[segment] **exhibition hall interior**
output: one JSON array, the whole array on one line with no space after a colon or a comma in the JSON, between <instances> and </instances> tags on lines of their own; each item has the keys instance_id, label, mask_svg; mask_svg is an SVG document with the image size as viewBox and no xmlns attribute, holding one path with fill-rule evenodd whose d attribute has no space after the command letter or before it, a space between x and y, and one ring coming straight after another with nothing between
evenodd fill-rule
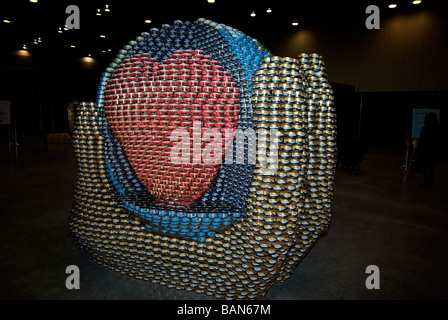
<instances>
[{"instance_id":1,"label":"exhibition hall interior","mask_svg":"<svg viewBox=\"0 0 448 320\"><path fill-rule=\"evenodd\" d=\"M448 298L448 198L447 128L445 114L448 107L448 2L443 0L277 1L192 0L188 1L80 1L18 0L0 2L0 191L0 300L436 300Z\"/></svg>"}]
</instances>

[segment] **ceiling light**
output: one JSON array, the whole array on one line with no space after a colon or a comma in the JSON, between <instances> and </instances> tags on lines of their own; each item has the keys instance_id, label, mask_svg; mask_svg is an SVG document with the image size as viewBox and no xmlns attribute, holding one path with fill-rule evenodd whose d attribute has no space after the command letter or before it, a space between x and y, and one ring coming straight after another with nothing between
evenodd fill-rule
<instances>
[{"instance_id":1,"label":"ceiling light","mask_svg":"<svg viewBox=\"0 0 448 320\"><path fill-rule=\"evenodd\" d=\"M151 21L150 19L146 19L145 22L146 23L148 24L152 22Z\"/></svg>"},{"instance_id":2,"label":"ceiling light","mask_svg":"<svg viewBox=\"0 0 448 320\"><path fill-rule=\"evenodd\" d=\"M107 36L103 35L100 35L101 38L105 38Z\"/></svg>"},{"instance_id":3,"label":"ceiling light","mask_svg":"<svg viewBox=\"0 0 448 320\"><path fill-rule=\"evenodd\" d=\"M28 49L24 49L22 50L18 50L15 52L18 56L27 57L31 57L31 54L26 50Z\"/></svg>"},{"instance_id":4,"label":"ceiling light","mask_svg":"<svg viewBox=\"0 0 448 320\"><path fill-rule=\"evenodd\" d=\"M100 9L97 9L97 13L96 14L97 16L101 16L101 12Z\"/></svg>"},{"instance_id":5,"label":"ceiling light","mask_svg":"<svg viewBox=\"0 0 448 320\"><path fill-rule=\"evenodd\" d=\"M105 11L107 12L111 11L110 10L107 4L105 6Z\"/></svg>"},{"instance_id":6,"label":"ceiling light","mask_svg":"<svg viewBox=\"0 0 448 320\"><path fill-rule=\"evenodd\" d=\"M3 19L4 24L5 23L8 23L8 25L11 21L7 18Z\"/></svg>"},{"instance_id":7,"label":"ceiling light","mask_svg":"<svg viewBox=\"0 0 448 320\"><path fill-rule=\"evenodd\" d=\"M31 3L37 3L39 1L37 0L30 0Z\"/></svg>"},{"instance_id":8,"label":"ceiling light","mask_svg":"<svg viewBox=\"0 0 448 320\"><path fill-rule=\"evenodd\" d=\"M77 47L74 45L69 46L72 48L73 48Z\"/></svg>"},{"instance_id":9,"label":"ceiling light","mask_svg":"<svg viewBox=\"0 0 448 320\"><path fill-rule=\"evenodd\" d=\"M271 8L269 8L265 11L268 13L271 13L272 12Z\"/></svg>"},{"instance_id":10,"label":"ceiling light","mask_svg":"<svg viewBox=\"0 0 448 320\"><path fill-rule=\"evenodd\" d=\"M419 4L423 1L419 0L415 0L411 3L415 4Z\"/></svg>"},{"instance_id":11,"label":"ceiling light","mask_svg":"<svg viewBox=\"0 0 448 320\"><path fill-rule=\"evenodd\" d=\"M68 31L69 30L66 24L64 27L65 32L66 31Z\"/></svg>"},{"instance_id":12,"label":"ceiling light","mask_svg":"<svg viewBox=\"0 0 448 320\"><path fill-rule=\"evenodd\" d=\"M22 48L25 50L27 50L27 48L25 44L24 44Z\"/></svg>"},{"instance_id":13,"label":"ceiling light","mask_svg":"<svg viewBox=\"0 0 448 320\"><path fill-rule=\"evenodd\" d=\"M210 3L215 3L215 0L207 0L209 4Z\"/></svg>"},{"instance_id":14,"label":"ceiling light","mask_svg":"<svg viewBox=\"0 0 448 320\"><path fill-rule=\"evenodd\" d=\"M63 33L62 28L59 28L58 33Z\"/></svg>"},{"instance_id":15,"label":"ceiling light","mask_svg":"<svg viewBox=\"0 0 448 320\"><path fill-rule=\"evenodd\" d=\"M298 26L298 24L299 24L297 20L294 20L292 23L293 26Z\"/></svg>"},{"instance_id":16,"label":"ceiling light","mask_svg":"<svg viewBox=\"0 0 448 320\"><path fill-rule=\"evenodd\" d=\"M88 57L91 57L91 53L90 54L89 52Z\"/></svg>"},{"instance_id":17,"label":"ceiling light","mask_svg":"<svg viewBox=\"0 0 448 320\"><path fill-rule=\"evenodd\" d=\"M396 8L397 6L397 4L391 4L387 7L392 8Z\"/></svg>"},{"instance_id":18,"label":"ceiling light","mask_svg":"<svg viewBox=\"0 0 448 320\"><path fill-rule=\"evenodd\" d=\"M251 13L251 17L255 17L256 15L254 11Z\"/></svg>"}]
</instances>

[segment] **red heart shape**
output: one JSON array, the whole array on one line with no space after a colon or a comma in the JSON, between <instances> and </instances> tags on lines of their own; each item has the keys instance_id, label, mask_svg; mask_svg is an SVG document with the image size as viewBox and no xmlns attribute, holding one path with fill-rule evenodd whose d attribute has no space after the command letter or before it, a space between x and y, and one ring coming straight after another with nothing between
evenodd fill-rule
<instances>
[{"instance_id":1,"label":"red heart shape","mask_svg":"<svg viewBox=\"0 0 448 320\"><path fill-rule=\"evenodd\" d=\"M106 118L137 176L150 193L159 204L180 207L189 206L206 191L220 167L220 163L204 163L200 157L207 144L201 136L211 129L221 132L222 141L214 141L223 156L230 143L229 135L224 141L225 134L232 133L237 123L239 107L239 89L229 73L221 66L200 50L178 50L161 63L147 54L137 54L124 60L117 66L108 83L104 92L104 105ZM170 155L172 147L190 147L189 163L175 163ZM188 133L187 146L172 138L175 129L180 129ZM201 124L200 130L196 124Z\"/></svg>"}]
</instances>

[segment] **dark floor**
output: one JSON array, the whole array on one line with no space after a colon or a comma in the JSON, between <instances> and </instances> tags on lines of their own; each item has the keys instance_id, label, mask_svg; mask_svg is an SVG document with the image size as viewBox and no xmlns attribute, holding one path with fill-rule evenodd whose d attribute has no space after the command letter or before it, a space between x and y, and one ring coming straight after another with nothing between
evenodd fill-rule
<instances>
[{"instance_id":1,"label":"dark floor","mask_svg":"<svg viewBox=\"0 0 448 320\"><path fill-rule=\"evenodd\" d=\"M448 299L448 172L446 163L440 168L437 183L432 189L421 189L422 173L413 170L405 183L401 167L404 162L404 150L368 148L360 170L338 170L336 175L334 213L328 234L320 240L286 283L275 286L268 292L266 299L279 300L305 299ZM17 150L1 147L0 208L7 208L6 213L0 213L0 299L151 299L210 299L197 294L181 292L127 278L93 263L75 246L68 228L67 217L72 205L72 196L75 180L75 164L71 145L49 145L38 142L43 140L26 138ZM68 290L64 284L67 276L65 272L67 265L77 265L80 269L81 285L79 290ZM367 276L366 267L370 265L377 265L380 271L380 289L368 290L365 285Z\"/></svg>"}]
</instances>

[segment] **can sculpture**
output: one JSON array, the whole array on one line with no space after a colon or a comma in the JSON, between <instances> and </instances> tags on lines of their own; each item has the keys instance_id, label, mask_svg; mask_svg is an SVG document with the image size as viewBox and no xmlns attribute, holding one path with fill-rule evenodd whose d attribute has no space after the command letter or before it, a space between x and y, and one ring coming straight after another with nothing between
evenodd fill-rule
<instances>
[{"instance_id":1,"label":"can sculpture","mask_svg":"<svg viewBox=\"0 0 448 320\"><path fill-rule=\"evenodd\" d=\"M296 58L274 56L256 40L233 28L201 18L195 21L177 21L143 33L124 47L103 74L96 103L82 103L76 112L76 126L73 137L77 166L77 181L73 208L69 215L70 228L78 244L93 261L126 276L180 290L194 292L220 299L262 299L272 285L285 281L327 228L331 219L335 160L336 123L332 92L321 56L314 54L301 54ZM183 155L174 161L173 155Z\"/></svg>"}]
</instances>

